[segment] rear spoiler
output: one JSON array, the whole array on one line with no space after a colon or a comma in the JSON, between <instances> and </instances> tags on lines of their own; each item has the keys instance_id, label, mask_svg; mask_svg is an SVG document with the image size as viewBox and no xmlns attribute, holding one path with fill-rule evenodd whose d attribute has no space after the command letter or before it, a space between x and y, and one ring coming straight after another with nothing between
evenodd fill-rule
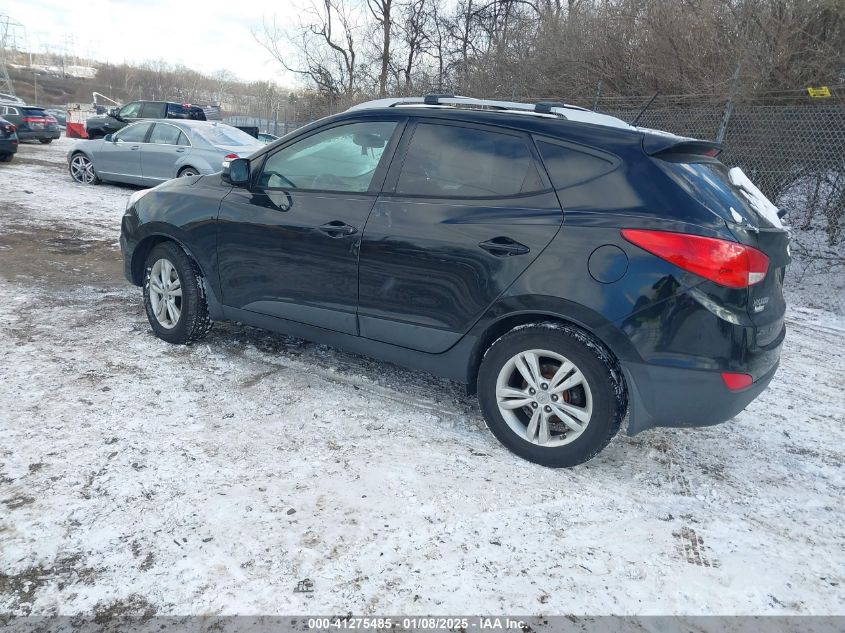
<instances>
[{"instance_id":1,"label":"rear spoiler","mask_svg":"<svg viewBox=\"0 0 845 633\"><path fill-rule=\"evenodd\" d=\"M653 156L688 155L698 155L714 158L720 154L724 149L723 145L717 142L692 139L668 135L644 134L642 142L643 149L646 154Z\"/></svg>"}]
</instances>

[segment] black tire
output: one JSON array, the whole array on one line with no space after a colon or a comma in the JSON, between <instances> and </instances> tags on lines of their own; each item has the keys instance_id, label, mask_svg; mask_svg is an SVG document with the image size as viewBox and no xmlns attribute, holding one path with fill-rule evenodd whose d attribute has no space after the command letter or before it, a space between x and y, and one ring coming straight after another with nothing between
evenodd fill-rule
<instances>
[{"instance_id":1,"label":"black tire","mask_svg":"<svg viewBox=\"0 0 845 633\"><path fill-rule=\"evenodd\" d=\"M543 322L514 328L492 344L482 360L478 375L478 400L488 428L509 450L526 460L548 467L571 467L587 461L604 449L618 431L627 409L627 394L622 373L615 359L603 345L590 335L576 327L554 322ZM572 441L554 447L544 446L529 441L510 426L500 410L496 394L498 376L514 356L529 350L545 350L558 354L573 363L585 378L591 394L592 414L583 430ZM513 411L515 416L528 418L533 404ZM569 432L563 424L549 424L563 429L563 434L553 437L565 439Z\"/></svg>"},{"instance_id":2,"label":"black tire","mask_svg":"<svg viewBox=\"0 0 845 633\"><path fill-rule=\"evenodd\" d=\"M0 154L0 162L11 162L13 158L14 154L10 153L6 153L4 154Z\"/></svg>"},{"instance_id":3,"label":"black tire","mask_svg":"<svg viewBox=\"0 0 845 633\"><path fill-rule=\"evenodd\" d=\"M156 336L170 343L188 345L203 338L211 328L212 322L209 317L203 276L198 266L179 245L173 242L164 242L153 247L146 260L143 287L144 305L151 326ZM165 327L156 316L153 308L150 285L151 275L156 262L162 259L167 261L174 267L181 285L182 294L179 300L180 314L173 327Z\"/></svg>"},{"instance_id":4,"label":"black tire","mask_svg":"<svg viewBox=\"0 0 845 633\"><path fill-rule=\"evenodd\" d=\"M198 170L190 166L186 166L179 171L177 175L178 178L189 176L195 176L200 174Z\"/></svg>"},{"instance_id":5,"label":"black tire","mask_svg":"<svg viewBox=\"0 0 845 633\"><path fill-rule=\"evenodd\" d=\"M48 144L52 143L53 139L40 139L40 143L43 144Z\"/></svg>"}]
</instances>

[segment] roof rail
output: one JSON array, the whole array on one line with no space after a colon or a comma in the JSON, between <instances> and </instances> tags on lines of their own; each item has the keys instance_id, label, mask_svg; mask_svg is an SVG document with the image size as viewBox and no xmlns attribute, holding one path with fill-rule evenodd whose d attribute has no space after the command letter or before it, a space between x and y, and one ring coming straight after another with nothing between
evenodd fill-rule
<instances>
[{"instance_id":1,"label":"roof rail","mask_svg":"<svg viewBox=\"0 0 845 633\"><path fill-rule=\"evenodd\" d=\"M536 103L527 103L475 98L449 94L430 94L422 97L398 97L378 99L361 103L351 107L347 111L355 111L379 108L404 107L440 107L470 108L505 111L545 117L557 117L575 121L626 129L634 129L625 122L614 117L597 113L581 107L554 101L543 101Z\"/></svg>"}]
</instances>

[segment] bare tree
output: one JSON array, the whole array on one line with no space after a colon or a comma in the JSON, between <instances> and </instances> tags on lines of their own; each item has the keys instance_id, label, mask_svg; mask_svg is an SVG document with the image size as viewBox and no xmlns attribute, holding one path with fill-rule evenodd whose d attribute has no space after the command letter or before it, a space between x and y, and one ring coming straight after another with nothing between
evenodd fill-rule
<instances>
[{"instance_id":1,"label":"bare tree","mask_svg":"<svg viewBox=\"0 0 845 633\"><path fill-rule=\"evenodd\" d=\"M355 16L347 8L343 0L324 0L319 4L313 3L299 27L293 32L280 26L275 18L262 20L262 29L253 33L256 40L287 70L307 78L316 86L317 90L333 100L338 97L350 98L355 94L359 76L358 59L355 39L358 28ZM284 46L291 42L295 51L291 54Z\"/></svg>"}]
</instances>

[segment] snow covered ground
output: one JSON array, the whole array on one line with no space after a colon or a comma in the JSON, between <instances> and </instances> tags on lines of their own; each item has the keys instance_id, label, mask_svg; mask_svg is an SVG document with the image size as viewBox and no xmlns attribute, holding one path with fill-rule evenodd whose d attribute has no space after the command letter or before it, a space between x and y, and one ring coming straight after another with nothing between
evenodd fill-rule
<instances>
[{"instance_id":1,"label":"snow covered ground","mask_svg":"<svg viewBox=\"0 0 845 633\"><path fill-rule=\"evenodd\" d=\"M13 163L0 166L0 545L0 613L55 614L134 612L148 614L421 613L510 612L525 614L845 614L845 474L845 384L845 326L840 297L790 307L782 366L769 391L729 424L698 430L654 430L631 439L620 434L593 462L573 470L552 471L512 457L485 429L475 402L455 384L307 342L233 324L217 324L207 339L191 348L171 346L152 337L137 290L123 281L117 243L120 217L132 187L75 185L66 174L64 152L72 141L62 139L50 146L24 145Z\"/></svg>"}]
</instances>

